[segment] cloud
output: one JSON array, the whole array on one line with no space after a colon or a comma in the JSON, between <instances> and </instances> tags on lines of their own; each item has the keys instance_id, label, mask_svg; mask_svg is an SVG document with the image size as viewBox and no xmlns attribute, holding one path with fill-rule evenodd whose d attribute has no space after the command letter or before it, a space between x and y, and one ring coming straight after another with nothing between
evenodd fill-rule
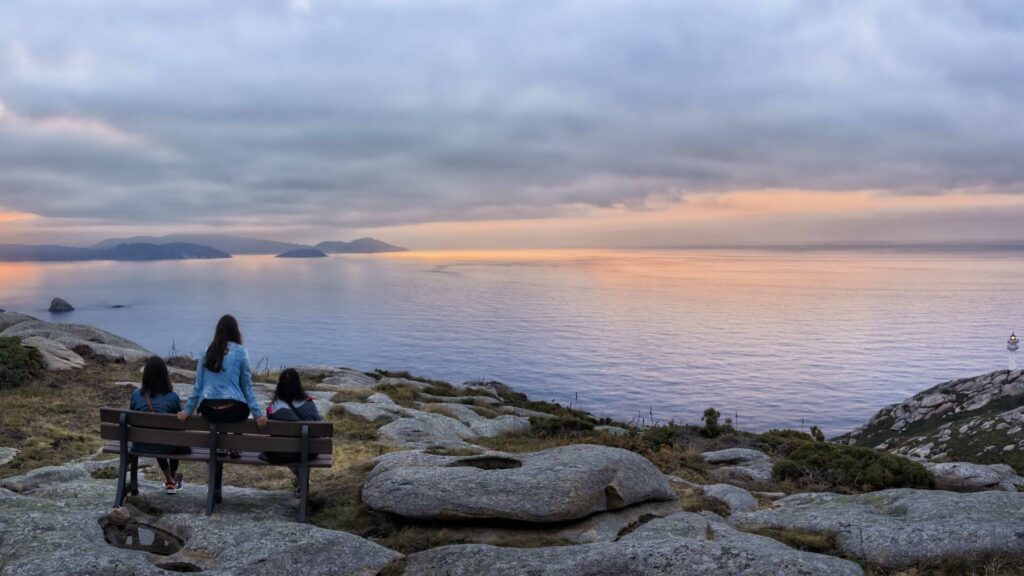
<instances>
[{"instance_id":1,"label":"cloud","mask_svg":"<svg viewBox=\"0 0 1024 576\"><path fill-rule=\"evenodd\" d=\"M170 5L113 3L7 3L0 15L0 100L9 110L0 119L0 205L49 217L217 227L239 226L256 214L272 215L275 225L357 229L435 222L572 216L588 209L654 210L693 196L715 197L737 191L807 190L840 194L873 190L892 195L946 195L974 189L1017 195L1024 178L1019 152L1024 144L1024 9L1012 1L920 0L903 3L777 0L754 3L731 1L518 1L419 0L252 3L213 3L185 0Z\"/></svg>"}]
</instances>

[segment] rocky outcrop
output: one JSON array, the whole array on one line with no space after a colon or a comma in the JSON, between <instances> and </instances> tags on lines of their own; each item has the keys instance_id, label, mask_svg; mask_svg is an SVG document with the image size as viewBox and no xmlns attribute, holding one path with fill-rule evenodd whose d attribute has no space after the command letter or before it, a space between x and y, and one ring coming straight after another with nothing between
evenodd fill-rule
<instances>
[{"instance_id":1,"label":"rocky outcrop","mask_svg":"<svg viewBox=\"0 0 1024 576\"><path fill-rule=\"evenodd\" d=\"M726 484L715 484L702 487L705 496L725 506L728 510L730 514L754 510L758 507L757 499L748 491L742 488Z\"/></svg>"},{"instance_id":2,"label":"rocky outcrop","mask_svg":"<svg viewBox=\"0 0 1024 576\"><path fill-rule=\"evenodd\" d=\"M414 451L389 454L378 458L376 466L367 477L362 493L363 502L371 508L414 519L447 520L509 520L538 523L562 522L580 519L595 513L623 508L644 502L674 500L676 496L665 477L645 458L627 450L595 445L571 445L533 453L513 454L493 452L471 457L441 456Z\"/></svg>"},{"instance_id":3,"label":"rocky outcrop","mask_svg":"<svg viewBox=\"0 0 1024 576\"><path fill-rule=\"evenodd\" d=\"M751 576L859 576L864 573L857 564L837 558L795 550L769 538L739 532L718 519L691 513L679 513L668 517L650 521L615 542L583 545L525 549L477 545L446 546L411 555L406 558L404 573L408 576L444 574L451 576L476 576L484 574L529 574L535 576L619 576L625 574L633 576L733 576L739 574Z\"/></svg>"},{"instance_id":4,"label":"rocky outcrop","mask_svg":"<svg viewBox=\"0 0 1024 576\"><path fill-rule=\"evenodd\" d=\"M757 450L742 448L732 448L723 450L702 453L702 455L706 463L719 466L710 471L710 476L718 481L726 483L734 483L763 484L771 481L773 465L770 457L766 454Z\"/></svg>"},{"instance_id":5,"label":"rocky outcrop","mask_svg":"<svg viewBox=\"0 0 1024 576\"><path fill-rule=\"evenodd\" d=\"M59 342L36 336L23 338L21 342L23 346L36 349L40 354L46 369L50 371L60 371L80 368L85 365L85 361L82 357Z\"/></svg>"},{"instance_id":6,"label":"rocky outcrop","mask_svg":"<svg viewBox=\"0 0 1024 576\"><path fill-rule=\"evenodd\" d=\"M438 414L416 411L417 413L402 417L379 428L377 432L380 439L385 442L408 448L415 448L419 449L444 447L453 448L463 447L470 445L465 441L477 437L474 432L454 418Z\"/></svg>"},{"instance_id":7,"label":"rocky outcrop","mask_svg":"<svg viewBox=\"0 0 1024 576\"><path fill-rule=\"evenodd\" d=\"M827 493L814 493L793 495L776 502L776 508L730 516L730 523L743 527L791 528L819 533L833 532L843 553L885 569L903 569L917 564L981 556L1019 554L1024 547L1024 493L994 492L961 493L908 489L895 489L850 496Z\"/></svg>"},{"instance_id":8,"label":"rocky outcrop","mask_svg":"<svg viewBox=\"0 0 1024 576\"><path fill-rule=\"evenodd\" d=\"M50 304L48 311L52 313L57 313L70 312L76 310L70 303L63 299L58 297L53 299Z\"/></svg>"},{"instance_id":9,"label":"rocky outcrop","mask_svg":"<svg viewBox=\"0 0 1024 576\"><path fill-rule=\"evenodd\" d=\"M91 354L117 360L134 361L148 358L152 353L134 342L92 326L44 322L29 316L7 312L0 314L0 325L3 329L0 336L15 336L24 339L34 337L55 342L81 355L78 350L86 350Z\"/></svg>"},{"instance_id":10,"label":"rocky outcrop","mask_svg":"<svg viewBox=\"0 0 1024 576\"><path fill-rule=\"evenodd\" d=\"M107 519L114 488L112 480L95 480L72 473L61 482L38 485L22 494L0 491L0 552L5 576L34 576L39 574L156 576L170 573L162 567L197 570L220 575L333 574L373 574L399 554L354 535L296 523L289 493L225 487L223 508L211 518L204 515L205 489L186 490L170 498L162 494L158 484L141 480L141 498L153 501L161 515L151 516L137 512L116 514L113 519ZM113 520L143 523L180 539L181 550L165 556L111 546L105 539L102 524Z\"/></svg>"},{"instance_id":11,"label":"rocky outcrop","mask_svg":"<svg viewBox=\"0 0 1024 576\"><path fill-rule=\"evenodd\" d=\"M1006 465L984 465L962 462L952 462L935 464L929 463L924 464L934 476L936 489L963 492L971 492L991 490L997 490L1016 491L1016 486L1024 486L1024 479L1017 475L1013 469Z\"/></svg>"},{"instance_id":12,"label":"rocky outcrop","mask_svg":"<svg viewBox=\"0 0 1024 576\"><path fill-rule=\"evenodd\" d=\"M838 442L874 448L910 457L938 462L963 461L982 463L1010 463L1024 470L1024 408L1021 404L1024 397L1024 370L1003 370L980 376L949 381L917 394L902 402L883 408L862 427L836 438Z\"/></svg>"},{"instance_id":13,"label":"rocky outcrop","mask_svg":"<svg viewBox=\"0 0 1024 576\"><path fill-rule=\"evenodd\" d=\"M18 449L7 447L0 447L0 466L1 466L10 462L15 458L19 451Z\"/></svg>"},{"instance_id":14,"label":"rocky outcrop","mask_svg":"<svg viewBox=\"0 0 1024 576\"><path fill-rule=\"evenodd\" d=\"M330 375L326 377L320 382L319 387L324 389L335 390L358 388L372 388L377 385L377 381L373 378L356 370L347 368L336 368Z\"/></svg>"}]
</instances>

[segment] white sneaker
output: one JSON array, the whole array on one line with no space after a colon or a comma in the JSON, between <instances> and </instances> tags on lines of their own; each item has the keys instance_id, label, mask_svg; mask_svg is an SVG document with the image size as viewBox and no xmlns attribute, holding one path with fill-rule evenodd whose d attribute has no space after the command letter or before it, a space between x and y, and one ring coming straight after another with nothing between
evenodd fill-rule
<instances>
[{"instance_id":1,"label":"white sneaker","mask_svg":"<svg viewBox=\"0 0 1024 576\"><path fill-rule=\"evenodd\" d=\"M173 495L177 493L178 489L176 483L172 482L165 482L165 492L169 495Z\"/></svg>"}]
</instances>

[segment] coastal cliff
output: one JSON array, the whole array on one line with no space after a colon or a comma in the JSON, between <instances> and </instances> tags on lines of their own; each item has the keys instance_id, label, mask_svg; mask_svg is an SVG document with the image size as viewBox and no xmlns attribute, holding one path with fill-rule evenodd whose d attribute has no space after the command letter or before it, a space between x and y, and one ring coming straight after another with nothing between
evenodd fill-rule
<instances>
[{"instance_id":1,"label":"coastal cliff","mask_svg":"<svg viewBox=\"0 0 1024 576\"><path fill-rule=\"evenodd\" d=\"M897 574L907 570L982 570L1002 574L1024 574L1020 553L1024 531L1024 481L1013 468L958 462L932 463L852 444L871 441L883 428L915 438L915 427L947 417L980 418L982 409L1001 420L1015 401L1020 374L1000 373L941 385L885 411L866 429L835 444L798 431L743 432L725 423L677 424L640 428L553 403L533 400L500 382L450 383L387 370L362 371L340 366L297 366L311 398L335 427L334 468L313 471L310 525L294 523L288 470L227 465L223 508L211 519L203 515L205 467L191 462L182 466L191 487L172 497L162 493L155 466L145 460L141 494L110 513L116 462L98 457L98 407L125 405L149 351L128 340L88 326L47 323L25 315L0 312L0 339L37 351L27 355L47 369L0 392L0 486L0 556L4 574L162 574L169 570L225 574L585 574L593 576L687 574ZM147 526L165 536L174 545L157 553L112 546L123 526ZM168 358L175 390L185 398L194 380L195 359ZM273 396L275 372L255 373L254 391L263 405ZM975 481L981 474L998 478L993 482ZM938 414L930 408L955 403Z\"/></svg>"}]
</instances>

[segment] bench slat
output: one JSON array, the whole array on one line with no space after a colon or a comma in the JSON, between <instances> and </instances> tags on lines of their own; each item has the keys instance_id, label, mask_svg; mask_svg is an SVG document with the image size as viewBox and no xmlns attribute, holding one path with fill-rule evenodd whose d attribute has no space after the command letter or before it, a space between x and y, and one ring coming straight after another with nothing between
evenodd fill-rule
<instances>
[{"instance_id":1,"label":"bench slat","mask_svg":"<svg viewBox=\"0 0 1024 576\"><path fill-rule=\"evenodd\" d=\"M296 453L301 452L301 440L297 438L260 435L243 435L218 433L218 447L231 450L253 451L258 452L262 451ZM197 448L209 446L210 432L206 431L166 430L128 426L128 441L144 443ZM331 438L311 438L309 442L310 453L331 453L333 443ZM116 424L103 423L101 427L101 438L105 440L120 440L120 427Z\"/></svg>"},{"instance_id":2,"label":"bench slat","mask_svg":"<svg viewBox=\"0 0 1024 576\"><path fill-rule=\"evenodd\" d=\"M141 457L168 458L187 461L208 462L210 453L204 448L194 448L190 454L159 454L130 450L130 454ZM228 457L218 457L218 461L247 465L280 466L284 464L274 464L258 459L259 452L243 452L241 458L235 459ZM329 454L322 454L316 459L311 458L309 462L311 467L320 468L330 468L333 464L333 457ZM103 449L103 453L118 454L120 449L118 443L107 443Z\"/></svg>"},{"instance_id":3,"label":"bench slat","mask_svg":"<svg viewBox=\"0 0 1024 576\"><path fill-rule=\"evenodd\" d=\"M162 414L111 408L100 408L100 423L118 424L121 413L128 414L128 425L154 429L208 431L209 422L196 413L181 424L173 414ZM321 421L315 422L291 422L269 421L266 428L259 428L252 418L243 422L227 424L218 424L218 431L225 432L284 437L300 437L302 425L309 426L310 438L328 438L333 436L333 423Z\"/></svg>"}]
</instances>

